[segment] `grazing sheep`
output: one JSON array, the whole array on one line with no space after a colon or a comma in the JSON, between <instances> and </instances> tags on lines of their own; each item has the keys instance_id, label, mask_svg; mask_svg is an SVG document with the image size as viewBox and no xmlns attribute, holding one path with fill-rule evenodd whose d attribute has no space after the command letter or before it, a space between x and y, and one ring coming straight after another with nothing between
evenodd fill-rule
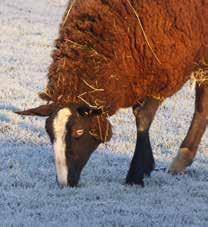
<instances>
[{"instance_id":1,"label":"grazing sheep","mask_svg":"<svg viewBox=\"0 0 208 227\"><path fill-rule=\"evenodd\" d=\"M181 171L192 162L205 129L208 112L207 64L208 50L208 0L171 0L167 1L159 0L74 0L68 7L60 27L60 33L55 45L55 49L52 55L53 61L49 68L48 83L45 92L41 93L40 97L49 102L47 105L17 113L27 115L50 116L46 121L46 128L54 147L58 183L64 186L77 186L81 171L92 153L101 142L109 141L112 135L111 126L107 118L115 114L118 109L122 108L133 107L137 125L137 141L134 156L125 183L143 185L143 177L150 174L154 167L154 160L149 138L149 128L159 106L165 98L169 97L179 90L189 78L192 71L197 79L196 92L196 108L192 123L186 138L182 144L178 155L170 167L171 173L177 173Z\"/></svg>"}]
</instances>

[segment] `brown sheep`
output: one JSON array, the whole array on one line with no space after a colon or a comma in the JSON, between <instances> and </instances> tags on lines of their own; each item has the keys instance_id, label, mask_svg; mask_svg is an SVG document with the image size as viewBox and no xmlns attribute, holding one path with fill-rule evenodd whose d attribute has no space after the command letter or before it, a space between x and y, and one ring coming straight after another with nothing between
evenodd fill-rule
<instances>
[{"instance_id":1,"label":"brown sheep","mask_svg":"<svg viewBox=\"0 0 208 227\"><path fill-rule=\"evenodd\" d=\"M169 97L179 90L190 77L191 72L196 71L195 75L198 80L196 88L196 111L188 135L182 144L178 155L170 167L170 171L174 173L182 171L193 159L205 128L208 111L208 91L206 86L208 47L208 0L153 0L75 0L68 6L60 28L60 33L55 45L55 49L52 55L53 61L49 69L47 90L40 94L41 98L52 103L18 113L28 115L50 116L46 122L46 129L54 146L58 181L62 185L74 186L78 184L81 171L91 154L101 142L109 141L112 135L111 126L107 119L114 114L121 108L133 107L137 125L137 143L134 156L126 179L126 183L143 185L143 177L150 174L154 167L154 160L149 139L149 128L158 107L165 98Z\"/></svg>"}]
</instances>

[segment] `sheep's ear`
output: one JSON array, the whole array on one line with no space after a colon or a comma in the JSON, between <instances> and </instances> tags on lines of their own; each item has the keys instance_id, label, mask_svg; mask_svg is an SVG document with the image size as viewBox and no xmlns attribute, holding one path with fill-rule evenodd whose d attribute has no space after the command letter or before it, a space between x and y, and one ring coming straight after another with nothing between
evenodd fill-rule
<instances>
[{"instance_id":1,"label":"sheep's ear","mask_svg":"<svg viewBox=\"0 0 208 227\"><path fill-rule=\"evenodd\" d=\"M50 100L51 102L51 99L49 95L45 92L39 92L38 95L41 99L49 102Z\"/></svg>"},{"instance_id":2,"label":"sheep's ear","mask_svg":"<svg viewBox=\"0 0 208 227\"><path fill-rule=\"evenodd\" d=\"M36 116L43 116L41 117L49 116L57 110L58 108L57 104L53 103L52 104L42 105L36 108L29 109L24 111L18 111L14 113L21 115Z\"/></svg>"}]
</instances>

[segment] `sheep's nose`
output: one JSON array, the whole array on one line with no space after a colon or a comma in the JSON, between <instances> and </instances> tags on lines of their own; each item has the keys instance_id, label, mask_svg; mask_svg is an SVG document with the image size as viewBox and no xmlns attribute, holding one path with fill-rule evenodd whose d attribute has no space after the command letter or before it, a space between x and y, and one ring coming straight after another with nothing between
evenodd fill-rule
<instances>
[{"instance_id":1,"label":"sheep's nose","mask_svg":"<svg viewBox=\"0 0 208 227\"><path fill-rule=\"evenodd\" d=\"M72 171L74 172L70 172L70 174L68 176L68 180L67 185L63 184L60 183L58 179L58 176L56 176L56 181L58 185L62 190L63 188L68 186L69 187L77 187L79 182L80 174L81 173L76 172Z\"/></svg>"}]
</instances>

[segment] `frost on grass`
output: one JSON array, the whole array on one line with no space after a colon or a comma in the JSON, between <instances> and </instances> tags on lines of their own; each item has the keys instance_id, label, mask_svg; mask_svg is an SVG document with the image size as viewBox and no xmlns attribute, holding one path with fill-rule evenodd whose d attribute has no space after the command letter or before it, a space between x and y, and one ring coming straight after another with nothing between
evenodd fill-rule
<instances>
[{"instance_id":1,"label":"frost on grass","mask_svg":"<svg viewBox=\"0 0 208 227\"><path fill-rule=\"evenodd\" d=\"M0 226L116 226L208 226L208 220L207 212L208 206L208 152L207 133L205 134L196 159L185 175L173 177L162 171L153 172L152 177L145 179L146 188L124 186L124 181L133 153L136 137L136 131L135 122L131 110L123 110L111 118L114 128L114 137L107 147L100 146L83 171L79 188L67 188L62 190L55 184L55 168L52 148L44 130L44 119L15 116L14 110L40 105L40 101L36 94L45 87L47 68L49 64L53 41L57 35L58 25L64 11L67 0L35 0L13 0L12 2L1 0L0 15L1 38L0 43L0 147L1 156L0 163ZM178 94L166 101L159 111L151 129L151 140L158 170L168 167L188 129L193 112L194 104L194 93L189 83Z\"/></svg>"}]
</instances>

